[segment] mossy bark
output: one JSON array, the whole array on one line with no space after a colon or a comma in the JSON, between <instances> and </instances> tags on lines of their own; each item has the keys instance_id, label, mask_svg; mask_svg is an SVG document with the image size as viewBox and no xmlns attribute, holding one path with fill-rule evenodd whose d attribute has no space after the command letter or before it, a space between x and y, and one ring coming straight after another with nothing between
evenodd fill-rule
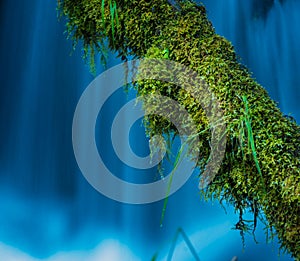
<instances>
[{"instance_id":1,"label":"mossy bark","mask_svg":"<svg viewBox=\"0 0 300 261\"><path fill-rule=\"evenodd\" d=\"M236 226L242 233L251 229L241 215L250 209L254 214L252 228L255 228L259 212L264 214L267 229L274 228L283 248L288 250L296 259L300 260L300 188L299 184L300 170L300 129L296 122L281 113L275 102L271 100L265 89L253 80L247 69L241 65L230 42L216 34L212 25L207 18L205 8L190 1L178 1L172 5L167 1L159 0L150 1L138 0L127 1L75 0L59 1L59 7L67 18L67 29L75 42L83 40L86 53L103 52L106 41L109 50L117 51L122 60L131 55L140 58L148 57L155 58L165 58L176 61L190 67L202 76L219 99L225 116L227 131L226 154L219 172L213 181L203 193L207 198L212 197L232 203L241 216ZM178 101L184 106L197 124L199 131L207 129L207 119L203 110L198 102L179 88L162 82L145 82L138 84L139 95L157 91ZM176 132L171 124L167 125L164 119L155 120L149 116L147 127L148 135ZM210 133L206 131L199 133L201 157L197 164L202 170L209 155L209 145Z\"/></svg>"}]
</instances>

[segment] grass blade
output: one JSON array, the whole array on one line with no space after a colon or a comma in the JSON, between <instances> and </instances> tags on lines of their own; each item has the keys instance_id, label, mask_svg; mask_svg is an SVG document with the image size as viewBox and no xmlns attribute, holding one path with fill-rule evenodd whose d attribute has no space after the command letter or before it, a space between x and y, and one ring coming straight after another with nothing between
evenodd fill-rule
<instances>
[{"instance_id":1,"label":"grass blade","mask_svg":"<svg viewBox=\"0 0 300 261\"><path fill-rule=\"evenodd\" d=\"M249 116L249 111L248 102L246 96L243 96L243 100L245 107L245 119L244 119L248 135L248 143L250 146L254 160L256 167L261 179L261 185L264 192L266 194L265 182L262 174L258 159L257 160L257 155L255 147L255 143L252 130L251 123Z\"/></svg>"}]
</instances>

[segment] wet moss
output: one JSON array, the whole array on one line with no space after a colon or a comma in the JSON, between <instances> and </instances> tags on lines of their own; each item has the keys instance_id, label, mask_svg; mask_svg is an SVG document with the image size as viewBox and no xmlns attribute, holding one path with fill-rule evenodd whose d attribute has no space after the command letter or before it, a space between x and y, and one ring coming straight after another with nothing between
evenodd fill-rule
<instances>
[{"instance_id":1,"label":"wet moss","mask_svg":"<svg viewBox=\"0 0 300 261\"><path fill-rule=\"evenodd\" d=\"M192 68L206 81L221 103L226 123L226 152L221 167L213 181L202 193L205 199L217 198L221 203L225 201L231 203L239 215L239 221L235 226L243 234L255 230L257 218L261 218L266 225L266 230L271 232L271 238L276 232L282 247L298 260L300 259L300 174L300 129L296 122L286 117L281 113L276 104L269 96L266 90L252 79L250 72L240 63L230 42L215 33L213 26L207 18L204 6L198 5L191 1L176 1L176 8L167 1L159 0L149 1L139 0L107 1L93 0L59 0L58 7L67 18L67 31L74 42L83 41L86 55L90 53L92 68L94 63L93 56L96 52L103 53L102 58L105 63L105 50L116 51L124 61L130 55L139 58L160 58L173 60ZM140 96L158 92L179 102L188 112L195 122L199 136L199 150L190 152L192 156L200 151L200 159L196 162L199 169L204 170L210 151L209 142L211 137L207 116L199 103L187 92L174 85L154 80L146 80L135 84ZM168 120L151 114L145 121L148 135L164 134L171 135L178 132ZM246 222L243 218L243 214L249 211L253 213L253 223Z\"/></svg>"}]
</instances>

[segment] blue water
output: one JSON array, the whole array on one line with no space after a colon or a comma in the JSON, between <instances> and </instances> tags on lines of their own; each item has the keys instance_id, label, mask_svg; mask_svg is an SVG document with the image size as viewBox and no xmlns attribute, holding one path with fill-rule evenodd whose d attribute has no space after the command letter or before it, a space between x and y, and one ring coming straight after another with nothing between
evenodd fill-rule
<instances>
[{"instance_id":1,"label":"blue water","mask_svg":"<svg viewBox=\"0 0 300 261\"><path fill-rule=\"evenodd\" d=\"M93 189L80 173L72 150L72 122L74 110L81 95L93 78L82 60L80 46L72 53L71 42L65 39L63 21L57 22L55 1L39 1L1 0L0 83L0 139L0 260L38 260L46 258L50 260L149 260L158 251L158 260L164 260L177 228L181 227L186 231L198 253L201 260L230 260L235 255L241 260L277 260L278 247L276 243L266 244L261 225L257 232L259 244L255 244L251 236L246 236L246 248L243 253L239 232L231 230L238 218L229 206L227 215L217 202L202 202L197 188L196 174L176 193L170 197L163 227L159 227L163 201L145 205L131 205L119 203L105 197ZM300 98L299 71L300 54L298 50L300 18L296 12L300 7L296 0L286 0L283 6L277 2L264 18L252 17L250 1L239 1L203 0L217 32L232 41L243 61L253 72L254 76L269 92L272 98L276 100L285 114L291 114L299 123L300 111L297 102ZM108 124L119 107L135 94L119 91L112 98L99 120ZM111 145L107 142L103 149L108 165L125 178L140 174L116 161ZM131 139L132 147L139 155L144 156L149 152L147 139L141 126L135 123ZM174 260L194 260L181 238L174 254ZM99 139L103 141L106 131L98 127ZM108 68L119 62L111 55ZM151 169L140 175L156 175L155 170ZM279 260L291 260L286 254ZM103 70L98 65L98 74Z\"/></svg>"}]
</instances>

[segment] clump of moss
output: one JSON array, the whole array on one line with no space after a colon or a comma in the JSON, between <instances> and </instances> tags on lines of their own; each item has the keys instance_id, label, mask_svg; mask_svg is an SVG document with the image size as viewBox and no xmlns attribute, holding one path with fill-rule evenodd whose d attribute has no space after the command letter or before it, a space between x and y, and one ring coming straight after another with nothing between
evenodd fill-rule
<instances>
[{"instance_id":1,"label":"clump of moss","mask_svg":"<svg viewBox=\"0 0 300 261\"><path fill-rule=\"evenodd\" d=\"M226 124L226 151L221 167L211 184L202 193L206 199L213 198L231 203L239 214L239 221L235 226L243 233L255 230L257 218L260 217L266 224L266 229L276 233L283 249L287 250L296 260L300 260L300 182L300 128L296 123L283 115L262 86L255 82L250 73L239 61L230 42L216 34L212 25L207 18L204 6L188 1L180 0L176 2L176 7L163 0L146 1L128 0L101 0L59 0L59 7L68 20L67 29L74 42L83 41L85 53L103 52L106 48L117 53L125 61L129 55L139 58L162 58L176 61L189 67L201 75L219 100L223 111ZM196 163L200 169L204 170L210 151L209 143L211 138L207 116L199 103L189 93L174 85L154 80L147 80L135 84L140 96L154 92L158 92L179 102L188 112L196 124L198 133L200 158ZM176 128L164 118L153 115L147 118L146 124L148 135L177 133ZM250 210L254 214L252 225L247 223L242 215ZM264 213L264 219L259 213Z\"/></svg>"}]
</instances>

